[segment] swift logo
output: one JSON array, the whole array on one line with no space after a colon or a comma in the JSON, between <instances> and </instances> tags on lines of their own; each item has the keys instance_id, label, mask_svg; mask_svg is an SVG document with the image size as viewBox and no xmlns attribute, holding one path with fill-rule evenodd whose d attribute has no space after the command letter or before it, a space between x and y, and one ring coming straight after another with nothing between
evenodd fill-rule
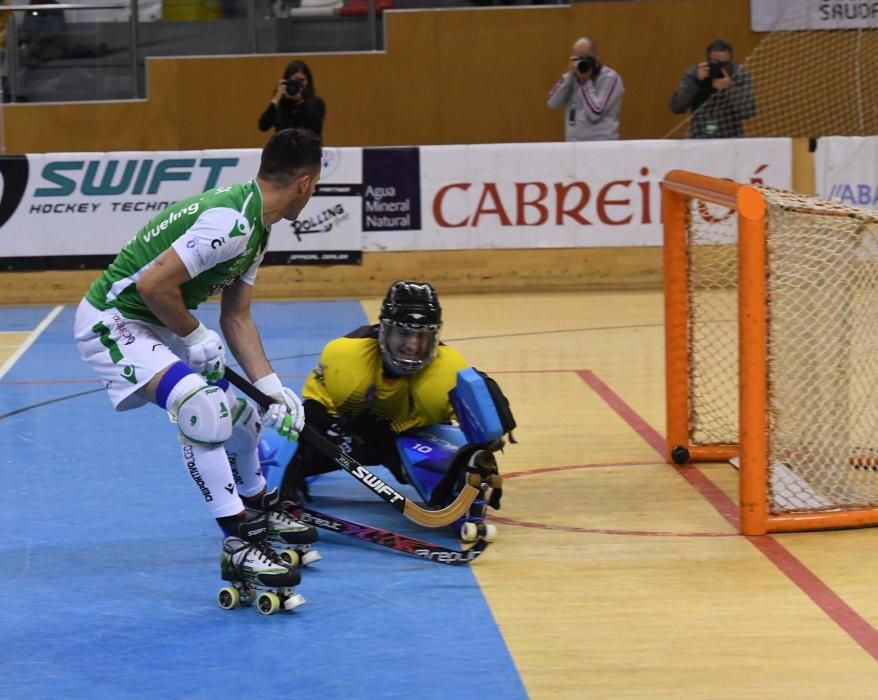
<instances>
[{"instance_id":1,"label":"swift logo","mask_svg":"<svg viewBox=\"0 0 878 700\"><path fill-rule=\"evenodd\" d=\"M163 159L144 158L140 159L65 160L51 161L44 166L41 172L42 179L55 186L37 187L33 197L67 197L77 193L89 196L117 196L125 194L156 194L164 183L174 181L190 181L199 169L206 170L202 192L215 187L224 168L238 166L239 158L203 158L199 160L175 158Z\"/></svg>"},{"instance_id":2,"label":"swift logo","mask_svg":"<svg viewBox=\"0 0 878 700\"><path fill-rule=\"evenodd\" d=\"M386 500L390 503L394 503L398 501L403 501L406 499L402 495L375 475L370 473L365 467L358 465L351 473L356 478L371 488L376 493L380 495L385 494L390 497ZM337 459L342 460L341 455Z\"/></svg>"}]
</instances>

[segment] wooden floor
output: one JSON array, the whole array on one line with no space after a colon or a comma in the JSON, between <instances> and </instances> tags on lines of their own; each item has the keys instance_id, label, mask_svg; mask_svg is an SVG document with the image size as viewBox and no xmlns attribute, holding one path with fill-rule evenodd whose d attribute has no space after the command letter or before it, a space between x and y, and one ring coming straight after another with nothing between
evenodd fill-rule
<instances>
[{"instance_id":1,"label":"wooden floor","mask_svg":"<svg viewBox=\"0 0 878 700\"><path fill-rule=\"evenodd\" d=\"M737 472L727 463L678 468L663 463L664 405L662 298L660 292L628 292L444 297L445 340L462 351L471 363L496 375L510 398L520 427L501 464L509 482L501 514L506 521L494 555L474 567L530 695L535 698L677 698L878 697L878 600L874 583L878 560L878 531L872 529L748 538L737 535Z\"/></svg>"},{"instance_id":2,"label":"wooden floor","mask_svg":"<svg viewBox=\"0 0 878 700\"><path fill-rule=\"evenodd\" d=\"M662 304L660 292L443 296L444 340L462 352L471 364L496 376L508 395L520 426L500 462L507 479L496 544L472 567L531 698L878 698L878 598L875 581L878 564L878 531L871 529L748 538L737 535L737 472L727 463L677 468L663 463L664 401ZM0 342L7 354L23 338L11 336ZM370 319L377 314L378 299L362 302Z\"/></svg>"}]
</instances>

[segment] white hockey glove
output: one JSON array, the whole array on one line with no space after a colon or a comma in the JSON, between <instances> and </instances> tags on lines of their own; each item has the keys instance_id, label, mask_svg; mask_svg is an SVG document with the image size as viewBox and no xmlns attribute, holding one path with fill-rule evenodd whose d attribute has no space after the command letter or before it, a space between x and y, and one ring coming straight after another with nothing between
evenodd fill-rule
<instances>
[{"instance_id":1,"label":"white hockey glove","mask_svg":"<svg viewBox=\"0 0 878 700\"><path fill-rule=\"evenodd\" d=\"M290 389L282 385L276 373L272 373L254 382L254 387L275 400L264 413L262 417L262 425L276 430L278 434L292 441L296 441L305 423L304 409L300 398Z\"/></svg>"},{"instance_id":2,"label":"white hockey glove","mask_svg":"<svg viewBox=\"0 0 878 700\"><path fill-rule=\"evenodd\" d=\"M218 333L207 328L200 322L193 332L181 339L186 346L186 360L191 369L205 377L209 381L217 381L223 377L225 366L225 353L222 339Z\"/></svg>"}]
</instances>

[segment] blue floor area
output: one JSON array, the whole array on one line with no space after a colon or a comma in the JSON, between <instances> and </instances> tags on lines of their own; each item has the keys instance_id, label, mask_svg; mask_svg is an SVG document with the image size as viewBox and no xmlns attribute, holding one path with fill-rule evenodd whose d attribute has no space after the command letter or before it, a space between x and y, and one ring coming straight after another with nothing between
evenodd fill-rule
<instances>
[{"instance_id":1,"label":"blue floor area","mask_svg":"<svg viewBox=\"0 0 878 700\"><path fill-rule=\"evenodd\" d=\"M102 388L79 358L72 339L73 307L67 307L0 382L0 439L4 445L0 509L7 527L0 543L0 594L5 602L0 619L0 697L5 698L273 698L521 698L527 695L482 592L469 568L441 566L333 534L321 534L322 561L305 570L299 590L308 602L294 612L265 617L252 608L227 611L218 608L220 535L180 460L175 427L154 406L115 414ZM257 303L253 312L274 367L297 391L325 341L367 322L356 302ZM343 472L313 482L314 508L452 546L449 535L415 527ZM0 330L30 330L49 312L50 308L2 311ZM218 306L208 305L198 315L210 327L217 328Z\"/></svg>"}]
</instances>

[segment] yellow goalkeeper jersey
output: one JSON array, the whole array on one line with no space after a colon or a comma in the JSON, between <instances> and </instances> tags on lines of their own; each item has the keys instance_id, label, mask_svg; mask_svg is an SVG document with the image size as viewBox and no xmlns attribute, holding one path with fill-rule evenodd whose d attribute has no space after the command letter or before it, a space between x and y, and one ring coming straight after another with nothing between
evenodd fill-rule
<instances>
[{"instance_id":1,"label":"yellow goalkeeper jersey","mask_svg":"<svg viewBox=\"0 0 878 700\"><path fill-rule=\"evenodd\" d=\"M461 355L455 349L439 344L436 356L426 368L414 375L395 377L385 376L379 342L375 337L342 337L329 342L324 348L318 364L305 381L302 398L319 401L332 415L357 415L365 411L389 422L393 431L399 433L417 427L449 421L454 416L447 394L456 384L458 371L468 366Z\"/></svg>"}]
</instances>

